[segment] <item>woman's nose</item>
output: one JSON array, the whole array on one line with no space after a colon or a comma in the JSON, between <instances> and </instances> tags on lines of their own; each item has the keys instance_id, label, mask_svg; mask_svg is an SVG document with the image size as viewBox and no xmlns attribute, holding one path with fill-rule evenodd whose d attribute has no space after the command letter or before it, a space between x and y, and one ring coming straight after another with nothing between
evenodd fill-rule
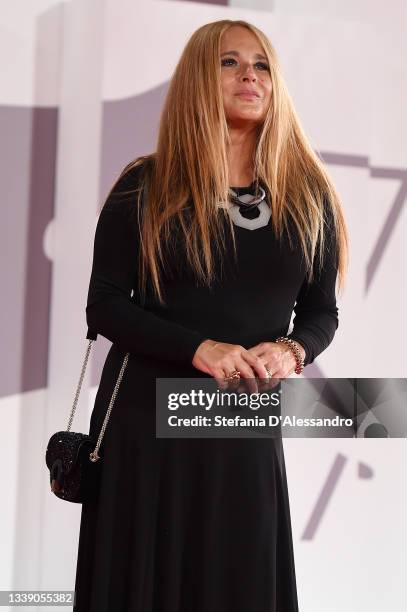
<instances>
[{"instance_id":1,"label":"woman's nose","mask_svg":"<svg viewBox=\"0 0 407 612\"><path fill-rule=\"evenodd\" d=\"M256 78L256 75L253 67L249 64L242 68L242 76L243 78L247 77Z\"/></svg>"}]
</instances>

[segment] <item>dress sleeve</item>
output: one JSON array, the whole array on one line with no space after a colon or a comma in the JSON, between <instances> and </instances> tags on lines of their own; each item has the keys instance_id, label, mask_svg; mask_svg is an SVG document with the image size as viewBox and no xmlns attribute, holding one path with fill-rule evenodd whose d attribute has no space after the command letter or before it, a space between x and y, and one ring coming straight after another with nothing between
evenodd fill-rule
<instances>
[{"instance_id":1,"label":"dress sleeve","mask_svg":"<svg viewBox=\"0 0 407 612\"><path fill-rule=\"evenodd\" d=\"M319 245L314 259L313 279L310 283L305 279L298 294L294 311L293 329L288 337L298 341L305 349L304 365L312 364L316 357L326 349L332 341L339 324L336 297L337 259L335 234L332 213L329 213L325 233L325 241L322 269L319 264Z\"/></svg>"},{"instance_id":2,"label":"dress sleeve","mask_svg":"<svg viewBox=\"0 0 407 612\"><path fill-rule=\"evenodd\" d=\"M88 338L95 337L99 333L126 352L135 353L181 363L191 363L195 352L199 345L206 337L202 333L166 319L134 303L131 297L132 290L137 291L139 245L140 241L137 216L134 212L136 195L131 199L128 194L128 189L134 189L139 170L135 168L117 181L99 215L94 240L93 261L86 310L86 319L88 326Z\"/></svg>"}]
</instances>

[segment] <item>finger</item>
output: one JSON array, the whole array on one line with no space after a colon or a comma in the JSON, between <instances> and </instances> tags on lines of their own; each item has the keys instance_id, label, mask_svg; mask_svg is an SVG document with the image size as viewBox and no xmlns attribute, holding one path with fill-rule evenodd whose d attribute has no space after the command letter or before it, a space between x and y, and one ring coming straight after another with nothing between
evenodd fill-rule
<instances>
[{"instance_id":1,"label":"finger","mask_svg":"<svg viewBox=\"0 0 407 612\"><path fill-rule=\"evenodd\" d=\"M273 377L269 379L269 380L266 384L265 390L271 390L277 386L280 382L281 379L278 377Z\"/></svg>"},{"instance_id":2,"label":"finger","mask_svg":"<svg viewBox=\"0 0 407 612\"><path fill-rule=\"evenodd\" d=\"M239 368L233 366L233 364L228 365L221 368L218 368L217 373L217 379L219 387L223 390L234 390L239 383L240 378L230 378L232 373Z\"/></svg>"},{"instance_id":3,"label":"finger","mask_svg":"<svg viewBox=\"0 0 407 612\"><path fill-rule=\"evenodd\" d=\"M262 379L260 379L261 383L261 386L259 385L261 389L261 391L267 391L271 390L274 386L274 379L270 377L266 380Z\"/></svg>"},{"instance_id":4,"label":"finger","mask_svg":"<svg viewBox=\"0 0 407 612\"><path fill-rule=\"evenodd\" d=\"M270 383L270 378L266 379L259 379L258 382L259 390L264 391L266 391L270 389L271 388Z\"/></svg>"},{"instance_id":5,"label":"finger","mask_svg":"<svg viewBox=\"0 0 407 612\"><path fill-rule=\"evenodd\" d=\"M219 389L224 390L227 388L227 382L225 378L223 370L218 370L215 371L214 377L217 383Z\"/></svg>"},{"instance_id":6,"label":"finger","mask_svg":"<svg viewBox=\"0 0 407 612\"><path fill-rule=\"evenodd\" d=\"M263 357L264 359L264 357L270 349L270 343L262 342L248 349L247 350L252 354L256 356Z\"/></svg>"},{"instance_id":7,"label":"finger","mask_svg":"<svg viewBox=\"0 0 407 612\"><path fill-rule=\"evenodd\" d=\"M266 390L270 390L277 386L280 382L282 373L278 366L273 365L273 361L264 364L265 368L267 368L268 372L268 379L266 382L264 389Z\"/></svg>"},{"instance_id":8,"label":"finger","mask_svg":"<svg viewBox=\"0 0 407 612\"><path fill-rule=\"evenodd\" d=\"M273 376L273 381L277 381L277 385L278 383L278 382L285 379L289 374L288 372L282 370L278 370Z\"/></svg>"},{"instance_id":9,"label":"finger","mask_svg":"<svg viewBox=\"0 0 407 612\"><path fill-rule=\"evenodd\" d=\"M250 365L254 371L257 376L261 379L268 379L269 375L267 371L263 360L258 356L252 354L247 350L242 356Z\"/></svg>"},{"instance_id":10,"label":"finger","mask_svg":"<svg viewBox=\"0 0 407 612\"><path fill-rule=\"evenodd\" d=\"M260 356L264 351L264 347L261 347L260 345L256 345L246 350L251 354L256 356Z\"/></svg>"},{"instance_id":11,"label":"finger","mask_svg":"<svg viewBox=\"0 0 407 612\"><path fill-rule=\"evenodd\" d=\"M233 379L226 379L227 381L228 389L235 392L240 391L242 386L248 387L253 392L257 392L257 385L252 382L256 383L254 373L248 365L243 361L236 363L235 370L239 371L240 376ZM232 370L229 370L229 374Z\"/></svg>"},{"instance_id":12,"label":"finger","mask_svg":"<svg viewBox=\"0 0 407 612\"><path fill-rule=\"evenodd\" d=\"M216 369L216 379L220 388L224 390L232 388L239 383L239 378L230 378L231 374L238 369L231 364L231 365L221 367Z\"/></svg>"},{"instance_id":13,"label":"finger","mask_svg":"<svg viewBox=\"0 0 407 612\"><path fill-rule=\"evenodd\" d=\"M256 377L256 375L251 366L246 362L242 356L237 362L236 368L241 372L241 378L245 379L246 385L250 393L258 393L258 387Z\"/></svg>"}]
</instances>

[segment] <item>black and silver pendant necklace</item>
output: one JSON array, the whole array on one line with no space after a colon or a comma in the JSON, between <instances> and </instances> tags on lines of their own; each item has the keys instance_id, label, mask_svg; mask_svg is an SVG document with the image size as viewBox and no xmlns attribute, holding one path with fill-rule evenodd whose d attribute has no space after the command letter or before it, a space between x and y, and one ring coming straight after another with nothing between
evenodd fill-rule
<instances>
[{"instance_id":1,"label":"black and silver pendant necklace","mask_svg":"<svg viewBox=\"0 0 407 612\"><path fill-rule=\"evenodd\" d=\"M252 192L255 187L256 180L248 187L235 188L229 187L230 199L226 207L233 222L237 226L252 230L260 228L267 225L271 216L271 210L265 199L266 195L265 190L259 185L259 192L255 193Z\"/></svg>"}]
</instances>

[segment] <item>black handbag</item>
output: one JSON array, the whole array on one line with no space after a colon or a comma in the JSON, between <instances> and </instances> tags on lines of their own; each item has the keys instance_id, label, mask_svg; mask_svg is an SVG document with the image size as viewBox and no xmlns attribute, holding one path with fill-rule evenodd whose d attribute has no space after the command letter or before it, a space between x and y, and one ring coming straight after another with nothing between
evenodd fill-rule
<instances>
[{"instance_id":1,"label":"black handbag","mask_svg":"<svg viewBox=\"0 0 407 612\"><path fill-rule=\"evenodd\" d=\"M99 490L101 466L101 461L103 454L100 448L113 405L128 361L129 353L125 355L97 441L90 435L71 431L72 420L75 412L92 344L98 334L88 329L87 339L89 340L74 400L66 430L57 432L50 437L45 454L45 461L50 473L50 483L51 491L62 500L78 503L88 502L96 499Z\"/></svg>"}]
</instances>

